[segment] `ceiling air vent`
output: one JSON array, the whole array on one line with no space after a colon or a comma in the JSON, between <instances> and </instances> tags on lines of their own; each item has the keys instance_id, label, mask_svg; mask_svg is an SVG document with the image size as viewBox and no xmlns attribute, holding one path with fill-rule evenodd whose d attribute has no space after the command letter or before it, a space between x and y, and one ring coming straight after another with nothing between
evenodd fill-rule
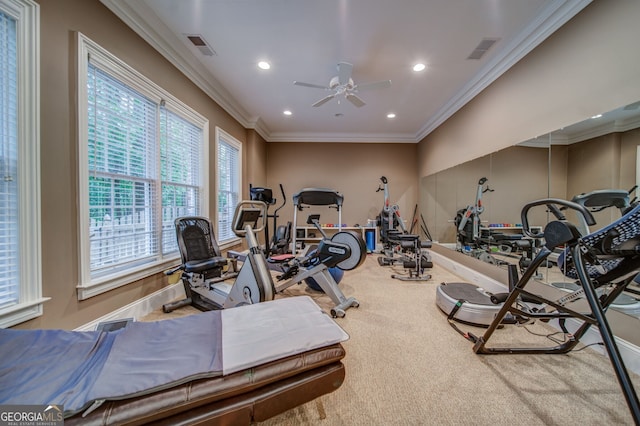
<instances>
[{"instance_id":1,"label":"ceiling air vent","mask_svg":"<svg viewBox=\"0 0 640 426\"><path fill-rule=\"evenodd\" d=\"M500 38L484 38L471 53L466 59L472 59L477 60L481 58Z\"/></svg>"},{"instance_id":2,"label":"ceiling air vent","mask_svg":"<svg viewBox=\"0 0 640 426\"><path fill-rule=\"evenodd\" d=\"M209 47L207 43L201 35L185 35L197 49L204 55L208 56L212 56L217 55L215 51Z\"/></svg>"}]
</instances>

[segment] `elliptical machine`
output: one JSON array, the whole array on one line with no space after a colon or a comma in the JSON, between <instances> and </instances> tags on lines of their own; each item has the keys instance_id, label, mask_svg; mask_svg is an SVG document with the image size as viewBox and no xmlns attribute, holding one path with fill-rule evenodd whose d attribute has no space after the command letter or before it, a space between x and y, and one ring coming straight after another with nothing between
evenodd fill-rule
<instances>
[{"instance_id":1,"label":"elliptical machine","mask_svg":"<svg viewBox=\"0 0 640 426\"><path fill-rule=\"evenodd\" d=\"M478 182L475 203L457 211L456 217L454 222L456 226L458 242L463 247L467 247L478 248L480 237L480 216L484 210L482 203L482 197L484 193L493 191L488 185L484 186L488 179L482 176Z\"/></svg>"},{"instance_id":2,"label":"elliptical machine","mask_svg":"<svg viewBox=\"0 0 640 426\"><path fill-rule=\"evenodd\" d=\"M182 272L181 278L186 295L185 299L163 305L163 311L167 313L184 306L191 305L203 311L231 308L239 306L273 300L275 293L275 288L264 254L257 241L255 234L266 227L267 205L260 201L241 201L236 207L233 220L233 232L240 237L245 237L249 250L239 272L226 275L222 273L223 266L227 265L228 259L221 256L215 238L211 222L205 217L180 217L175 220L176 231L182 262L178 267L166 272L167 275ZM234 284L229 284L224 281L235 276ZM257 222L262 218L261 225Z\"/></svg>"},{"instance_id":3,"label":"elliptical machine","mask_svg":"<svg viewBox=\"0 0 640 426\"><path fill-rule=\"evenodd\" d=\"M273 214L267 214L267 222L264 230L265 236L265 252L267 259L272 254L284 254L289 253L289 245L291 238L291 221L285 225L278 227L277 223L278 215L278 211L286 205L286 196L282 184L279 184L282 197L282 204L274 210ZM276 204L277 200L273 196L272 189L263 187L254 187L250 184L250 194L251 200L263 201L268 207ZM270 238L268 219L273 219L272 226L274 236Z\"/></svg>"}]
</instances>

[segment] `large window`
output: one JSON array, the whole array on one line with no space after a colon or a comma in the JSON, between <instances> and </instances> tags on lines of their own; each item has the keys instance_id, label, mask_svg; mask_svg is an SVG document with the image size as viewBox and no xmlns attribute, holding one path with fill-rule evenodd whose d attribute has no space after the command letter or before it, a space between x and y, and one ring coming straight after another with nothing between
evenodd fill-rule
<instances>
[{"instance_id":1,"label":"large window","mask_svg":"<svg viewBox=\"0 0 640 426\"><path fill-rule=\"evenodd\" d=\"M37 4L29 0L0 0L0 229L0 327L8 327L42 315L42 302L48 299L42 297L41 278L40 235L39 108L39 10Z\"/></svg>"},{"instance_id":2,"label":"large window","mask_svg":"<svg viewBox=\"0 0 640 426\"><path fill-rule=\"evenodd\" d=\"M232 221L236 205L240 201L242 184L241 180L242 172L241 168L242 148L241 143L220 128L216 128L217 162L217 230L216 238L221 245L232 242L237 239L232 229Z\"/></svg>"},{"instance_id":3,"label":"large window","mask_svg":"<svg viewBox=\"0 0 640 426\"><path fill-rule=\"evenodd\" d=\"M83 299L160 271L176 260L178 253L173 222L176 217L187 215L205 215L207 155L206 145L208 126L206 120L82 35L78 34L79 56L79 125L81 257L81 281L79 287L79 298Z\"/></svg>"}]
</instances>

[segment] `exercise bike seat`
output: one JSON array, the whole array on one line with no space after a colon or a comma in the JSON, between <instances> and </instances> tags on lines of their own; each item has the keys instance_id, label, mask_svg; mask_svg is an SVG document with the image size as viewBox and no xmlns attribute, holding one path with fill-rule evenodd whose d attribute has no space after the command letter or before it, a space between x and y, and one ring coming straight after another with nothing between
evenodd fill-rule
<instances>
[{"instance_id":1,"label":"exercise bike seat","mask_svg":"<svg viewBox=\"0 0 640 426\"><path fill-rule=\"evenodd\" d=\"M271 256L266 260L270 263L282 263L287 262L295 258L295 256L291 254L282 254L278 255L275 255Z\"/></svg>"},{"instance_id":2,"label":"exercise bike seat","mask_svg":"<svg viewBox=\"0 0 640 426\"><path fill-rule=\"evenodd\" d=\"M626 260L632 261L635 267L640 268L640 203L614 222L588 235L581 237L578 242L596 259L588 260L587 272L590 277L596 279L619 267ZM570 278L578 278L570 248L565 248L558 258L558 266L564 275Z\"/></svg>"},{"instance_id":3,"label":"exercise bike seat","mask_svg":"<svg viewBox=\"0 0 640 426\"><path fill-rule=\"evenodd\" d=\"M201 273L209 270L223 268L229 261L223 257L217 256L212 258L197 260L192 260L185 262L184 267L184 271L186 272Z\"/></svg>"}]
</instances>

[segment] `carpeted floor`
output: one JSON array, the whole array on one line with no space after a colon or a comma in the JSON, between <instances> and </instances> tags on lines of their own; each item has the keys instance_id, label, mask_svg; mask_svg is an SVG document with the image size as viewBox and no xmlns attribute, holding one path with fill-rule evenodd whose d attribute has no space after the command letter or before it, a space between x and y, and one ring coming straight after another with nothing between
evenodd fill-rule
<instances>
[{"instance_id":1,"label":"carpeted floor","mask_svg":"<svg viewBox=\"0 0 640 426\"><path fill-rule=\"evenodd\" d=\"M369 255L365 263L354 271L346 272L340 286L346 296L354 296L360 301L360 308L347 310L347 317L335 320L351 337L344 345L347 354L344 360L346 375L344 384L334 392L261 423L265 425L574 425L634 424L608 359L588 349L573 352L567 355L517 355L481 356L472 352L472 344L451 328L444 315L435 305L436 286L441 282L462 281L436 265L431 271L432 279L425 282L405 282L389 278L396 270L378 265L376 255ZM547 337L537 337L530 333L548 334L554 330L543 324L535 324L526 328L509 326L496 332L490 343L527 342L551 345ZM323 308L330 309L331 303L328 297L302 285L291 287L278 298L307 293ZM192 308L184 308L169 315L155 312L144 319L151 320L192 313ZM474 329L475 334L482 335L482 329Z\"/></svg>"}]
</instances>

